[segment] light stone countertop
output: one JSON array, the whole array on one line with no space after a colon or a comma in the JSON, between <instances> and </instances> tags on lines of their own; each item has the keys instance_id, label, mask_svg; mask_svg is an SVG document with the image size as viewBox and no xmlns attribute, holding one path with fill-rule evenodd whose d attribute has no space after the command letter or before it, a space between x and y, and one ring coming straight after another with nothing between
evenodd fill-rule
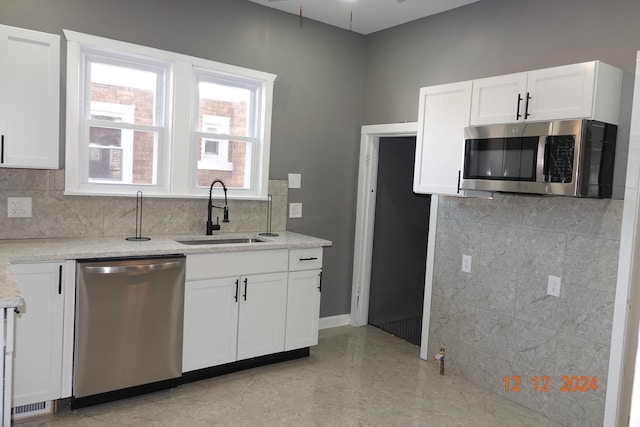
<instances>
[{"instance_id":1,"label":"light stone countertop","mask_svg":"<svg viewBox=\"0 0 640 427\"><path fill-rule=\"evenodd\" d=\"M151 237L150 241L129 241L122 237L57 238L45 239L30 239L0 240L0 308L23 306L23 300L14 275L10 267L11 263L73 260L80 259L179 254L194 254L276 249L313 248L331 246L331 241L291 232L279 231L277 236L259 236L255 233L222 233L211 236L195 235L165 236ZM266 242L254 243L234 243L199 245L183 245L175 240L220 239L239 237L258 237Z\"/></svg>"}]
</instances>

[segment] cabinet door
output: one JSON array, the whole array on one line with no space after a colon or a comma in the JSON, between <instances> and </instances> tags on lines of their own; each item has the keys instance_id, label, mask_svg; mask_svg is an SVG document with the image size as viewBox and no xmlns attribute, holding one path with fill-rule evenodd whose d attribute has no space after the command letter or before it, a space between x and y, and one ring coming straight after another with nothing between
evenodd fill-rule
<instances>
[{"instance_id":1,"label":"cabinet door","mask_svg":"<svg viewBox=\"0 0 640 427\"><path fill-rule=\"evenodd\" d=\"M287 294L287 308L285 342L285 351L317 345L318 341L318 330L320 303L321 287L321 270L311 270L307 271L298 271L289 273L288 289Z\"/></svg>"},{"instance_id":2,"label":"cabinet door","mask_svg":"<svg viewBox=\"0 0 640 427\"><path fill-rule=\"evenodd\" d=\"M183 372L195 370L235 361L236 357L238 318L238 292L239 280L236 276L232 278L210 279L186 282L185 296L183 348Z\"/></svg>"},{"instance_id":3,"label":"cabinet door","mask_svg":"<svg viewBox=\"0 0 640 427\"><path fill-rule=\"evenodd\" d=\"M591 117L593 109L595 66L595 61L532 71L528 73L527 90L531 96L529 107L529 116L526 120L548 120Z\"/></svg>"},{"instance_id":4,"label":"cabinet door","mask_svg":"<svg viewBox=\"0 0 640 427\"><path fill-rule=\"evenodd\" d=\"M17 278L18 284L24 298L25 304L16 317L15 324L13 407L61 398L63 362L63 317L64 301L62 281L64 267L59 263L39 263L37 264L13 264L12 268Z\"/></svg>"},{"instance_id":5,"label":"cabinet door","mask_svg":"<svg viewBox=\"0 0 640 427\"><path fill-rule=\"evenodd\" d=\"M512 74L475 80L473 82L471 111L470 124L475 125L516 122L524 120L526 104L526 97L527 73Z\"/></svg>"},{"instance_id":6,"label":"cabinet door","mask_svg":"<svg viewBox=\"0 0 640 427\"><path fill-rule=\"evenodd\" d=\"M237 354L238 360L284 351L285 323L287 295L287 272L245 276L241 277L240 290L240 305Z\"/></svg>"},{"instance_id":7,"label":"cabinet door","mask_svg":"<svg viewBox=\"0 0 640 427\"><path fill-rule=\"evenodd\" d=\"M421 88L420 95L417 142L416 147L416 158L414 172L414 189L415 193L432 194L444 194L455 195L459 193L458 189L464 141L464 128L469 125L472 85L471 81Z\"/></svg>"},{"instance_id":8,"label":"cabinet door","mask_svg":"<svg viewBox=\"0 0 640 427\"><path fill-rule=\"evenodd\" d=\"M3 64L0 68L0 133L2 140L0 158L0 166L57 169L59 165L59 115L60 59L59 36L7 26L0 26L0 60Z\"/></svg>"}]
</instances>

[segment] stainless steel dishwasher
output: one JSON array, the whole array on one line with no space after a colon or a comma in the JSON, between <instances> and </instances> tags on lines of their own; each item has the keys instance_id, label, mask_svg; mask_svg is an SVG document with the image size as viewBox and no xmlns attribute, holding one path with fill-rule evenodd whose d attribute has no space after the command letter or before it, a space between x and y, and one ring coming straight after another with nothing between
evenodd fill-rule
<instances>
[{"instance_id":1,"label":"stainless steel dishwasher","mask_svg":"<svg viewBox=\"0 0 640 427\"><path fill-rule=\"evenodd\" d=\"M185 272L185 258L182 254L165 257L124 258L101 260L86 260L78 262L74 372L74 397L71 402L72 409L177 385L177 379L181 377Z\"/></svg>"}]
</instances>

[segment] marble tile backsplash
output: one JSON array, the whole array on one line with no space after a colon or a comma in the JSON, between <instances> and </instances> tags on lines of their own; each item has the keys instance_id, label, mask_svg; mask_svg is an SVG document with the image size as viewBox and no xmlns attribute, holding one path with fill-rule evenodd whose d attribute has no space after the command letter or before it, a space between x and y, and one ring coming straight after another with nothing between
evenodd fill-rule
<instances>
[{"instance_id":1,"label":"marble tile backsplash","mask_svg":"<svg viewBox=\"0 0 640 427\"><path fill-rule=\"evenodd\" d=\"M545 415L567 426L601 426L603 421L609 354L611 338L623 201L550 197L500 196L492 199L440 197L437 222L435 260L428 352L435 355L441 345L447 348L447 371L464 375L473 382ZM598 390L587 392L560 392L562 375L597 377ZM548 275L562 277L561 297L547 296ZM506 392L504 378L518 375L522 381L519 392ZM535 392L532 377L550 377L549 392ZM472 255L472 273L461 272L462 255Z\"/></svg>"},{"instance_id":2,"label":"marble tile backsplash","mask_svg":"<svg viewBox=\"0 0 640 427\"><path fill-rule=\"evenodd\" d=\"M16 169L0 169L0 210L0 235L0 239L99 236L135 236L135 198L125 197L64 196L64 171ZM204 234L207 214L207 199L172 199L144 197L142 231L143 235ZM221 232L261 232L267 229L267 201L229 200L230 223L221 223ZM288 188L286 180L271 180L269 184L269 191L272 195L272 231L282 231L286 229ZM8 218L6 213L7 197L32 197L33 218ZM219 214L214 211L214 218Z\"/></svg>"}]
</instances>

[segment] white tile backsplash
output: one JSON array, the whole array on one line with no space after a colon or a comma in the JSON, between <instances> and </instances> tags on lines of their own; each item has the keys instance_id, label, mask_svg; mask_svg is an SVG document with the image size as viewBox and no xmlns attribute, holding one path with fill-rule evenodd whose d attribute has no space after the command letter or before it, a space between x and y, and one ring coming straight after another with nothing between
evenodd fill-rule
<instances>
[{"instance_id":1,"label":"white tile backsplash","mask_svg":"<svg viewBox=\"0 0 640 427\"><path fill-rule=\"evenodd\" d=\"M100 236L120 236L135 235L135 198L125 197L64 196L64 171L17 169L0 169L0 206L6 206L7 197L31 197L33 201L33 218L7 218L6 212L0 216L0 239ZM185 234L204 234L207 214L207 199L176 199L143 197L142 235ZM221 232L261 232L267 229L267 201L231 200L230 205L230 223L221 223ZM273 196L272 231L284 231L286 227L287 197L288 193L287 180L270 180L269 191ZM214 211L214 220L218 213Z\"/></svg>"},{"instance_id":2,"label":"white tile backsplash","mask_svg":"<svg viewBox=\"0 0 640 427\"><path fill-rule=\"evenodd\" d=\"M555 197L503 196L492 199L441 197L437 228L428 354L435 354L442 344L447 347L447 371L463 375L475 383L526 406L568 426L602 425L612 324L623 201ZM577 394L560 392L561 375L597 376L600 388L597 392ZM532 392L533 375L552 377L553 383L549 393ZM523 381L521 393L505 393L503 377L520 375ZM548 275L561 276L562 288L560 298L546 295ZM463 254L473 255L472 274L460 272L460 261Z\"/></svg>"}]
</instances>

